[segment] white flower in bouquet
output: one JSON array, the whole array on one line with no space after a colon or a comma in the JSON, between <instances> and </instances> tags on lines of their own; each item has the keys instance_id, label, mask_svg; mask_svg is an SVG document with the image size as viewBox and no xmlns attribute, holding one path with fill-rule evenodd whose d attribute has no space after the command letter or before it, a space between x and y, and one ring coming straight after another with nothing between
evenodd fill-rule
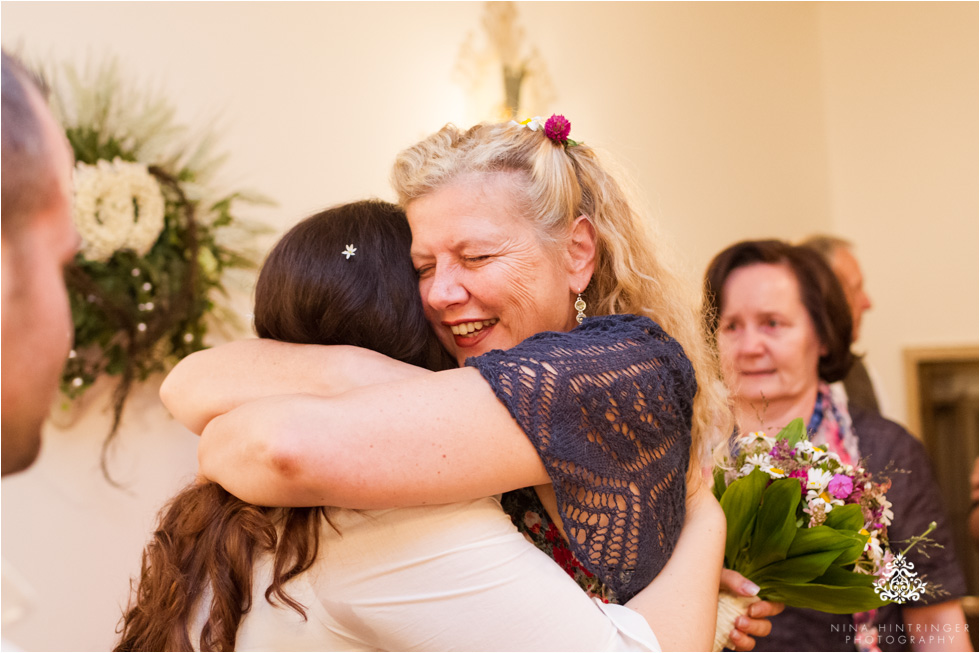
<instances>
[{"instance_id":1,"label":"white flower in bouquet","mask_svg":"<svg viewBox=\"0 0 980 653\"><path fill-rule=\"evenodd\" d=\"M774 465L772 465L767 468L763 468L769 475L773 479L785 478L787 476L785 471L781 468Z\"/></svg>"},{"instance_id":2,"label":"white flower in bouquet","mask_svg":"<svg viewBox=\"0 0 980 653\"><path fill-rule=\"evenodd\" d=\"M818 504L824 506L825 512L830 512L834 506L839 506L844 505L844 501L833 497L832 495L825 490L821 491L810 490L807 492L806 501L811 507Z\"/></svg>"},{"instance_id":3,"label":"white flower in bouquet","mask_svg":"<svg viewBox=\"0 0 980 653\"><path fill-rule=\"evenodd\" d=\"M881 515L879 519L879 522L886 526L890 525L894 517L894 514L891 508L892 503L882 496L879 500L879 503L881 507Z\"/></svg>"},{"instance_id":4,"label":"white flower in bouquet","mask_svg":"<svg viewBox=\"0 0 980 653\"><path fill-rule=\"evenodd\" d=\"M762 448L766 450L770 450L774 446L776 442L775 438L767 436L763 431L755 431L739 437L737 441L741 447L752 448Z\"/></svg>"},{"instance_id":5,"label":"white flower in bouquet","mask_svg":"<svg viewBox=\"0 0 980 653\"><path fill-rule=\"evenodd\" d=\"M768 470L772 465L772 460L770 456L764 453L753 454L746 457L745 462L739 471L743 476L750 473L755 469Z\"/></svg>"},{"instance_id":6,"label":"white flower in bouquet","mask_svg":"<svg viewBox=\"0 0 980 653\"><path fill-rule=\"evenodd\" d=\"M798 461L808 463L815 463L820 461L828 455L824 447L814 445L808 440L799 441L795 446L795 454Z\"/></svg>"},{"instance_id":7,"label":"white flower in bouquet","mask_svg":"<svg viewBox=\"0 0 980 653\"><path fill-rule=\"evenodd\" d=\"M807 527L812 528L825 524L830 507L825 501L819 499L809 502L804 510L804 514L809 514L810 518Z\"/></svg>"},{"instance_id":8,"label":"white flower in bouquet","mask_svg":"<svg viewBox=\"0 0 980 653\"><path fill-rule=\"evenodd\" d=\"M887 566L883 564L883 557L885 554L885 550L878 536L878 533L873 533L869 538L864 550L864 553L873 561L875 568L882 570Z\"/></svg>"},{"instance_id":9,"label":"white flower in bouquet","mask_svg":"<svg viewBox=\"0 0 980 653\"><path fill-rule=\"evenodd\" d=\"M807 470L807 476L806 489L809 491L816 491L818 494L826 489L833 478L833 474L826 470L814 467Z\"/></svg>"}]
</instances>

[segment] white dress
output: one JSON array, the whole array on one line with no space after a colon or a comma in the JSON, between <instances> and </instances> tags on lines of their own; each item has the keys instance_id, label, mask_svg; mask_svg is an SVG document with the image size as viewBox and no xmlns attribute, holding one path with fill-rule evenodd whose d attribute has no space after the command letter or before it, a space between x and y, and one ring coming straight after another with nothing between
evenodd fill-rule
<instances>
[{"instance_id":1,"label":"white dress","mask_svg":"<svg viewBox=\"0 0 980 653\"><path fill-rule=\"evenodd\" d=\"M563 570L519 534L495 498L435 506L365 511L334 509L328 514L335 528L323 523L319 556L311 569L286 584L287 593L306 607L307 620L290 608L270 605L264 595L271 578L271 556L265 556L256 564L252 609L244 617L237 637L237 650L367 650L430 651L661 650L652 631L642 616L623 606L602 604L587 597ZM201 604L193 630L198 638L205 613Z\"/></svg>"}]
</instances>

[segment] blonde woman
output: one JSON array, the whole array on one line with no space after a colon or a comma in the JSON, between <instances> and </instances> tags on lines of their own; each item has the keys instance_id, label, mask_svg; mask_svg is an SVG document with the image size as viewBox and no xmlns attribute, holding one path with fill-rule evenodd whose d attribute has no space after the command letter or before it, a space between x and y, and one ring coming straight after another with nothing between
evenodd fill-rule
<instances>
[{"instance_id":1,"label":"blonde woman","mask_svg":"<svg viewBox=\"0 0 980 653\"><path fill-rule=\"evenodd\" d=\"M305 347L258 341L240 342L191 356L171 374L161 393L176 417L201 435L201 472L247 502L285 506L328 505L355 508L383 508L463 501L533 486L542 524L516 519L532 535L551 534L549 554L600 583L592 592L620 602L632 598L663 569L680 537L687 497L702 490L697 462L706 433L728 412L715 391L716 368L703 333L698 288L671 271L659 242L649 237L618 182L606 171L591 148L568 139L568 122L556 115L546 123L479 125L465 132L449 125L401 154L394 165L393 182L412 229L412 252L425 314L443 345L462 367L433 373L351 347ZM654 630L686 649L709 646L720 570L712 562L686 577L690 601L663 596ZM720 528L703 531L712 542Z\"/></svg>"}]
</instances>

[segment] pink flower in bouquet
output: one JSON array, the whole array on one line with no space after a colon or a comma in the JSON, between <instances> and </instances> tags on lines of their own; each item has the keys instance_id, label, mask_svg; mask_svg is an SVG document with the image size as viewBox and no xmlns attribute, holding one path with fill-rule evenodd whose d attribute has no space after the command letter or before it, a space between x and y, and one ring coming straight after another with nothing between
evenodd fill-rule
<instances>
[{"instance_id":1,"label":"pink flower in bouquet","mask_svg":"<svg viewBox=\"0 0 980 653\"><path fill-rule=\"evenodd\" d=\"M786 440L780 440L775 443L770 452L770 457L783 461L788 461L792 459L792 453L789 445Z\"/></svg>"},{"instance_id":2,"label":"pink flower in bouquet","mask_svg":"<svg viewBox=\"0 0 980 653\"><path fill-rule=\"evenodd\" d=\"M800 480L801 486L801 494L806 495L807 474L807 470L801 467L793 470L789 472L788 477L792 478L796 478Z\"/></svg>"},{"instance_id":3,"label":"pink flower in bouquet","mask_svg":"<svg viewBox=\"0 0 980 653\"><path fill-rule=\"evenodd\" d=\"M847 499L853 491L853 482L850 477L842 474L835 474L827 486L829 491L836 499Z\"/></svg>"},{"instance_id":4,"label":"pink flower in bouquet","mask_svg":"<svg viewBox=\"0 0 980 653\"><path fill-rule=\"evenodd\" d=\"M865 525L873 528L873 523L876 518L873 510L863 505L861 506L862 513Z\"/></svg>"}]
</instances>

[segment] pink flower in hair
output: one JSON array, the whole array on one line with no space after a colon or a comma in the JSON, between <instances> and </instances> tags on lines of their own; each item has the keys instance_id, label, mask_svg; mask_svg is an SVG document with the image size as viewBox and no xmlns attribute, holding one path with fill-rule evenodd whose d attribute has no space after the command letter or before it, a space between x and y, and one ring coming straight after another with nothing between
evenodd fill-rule
<instances>
[{"instance_id":1,"label":"pink flower in hair","mask_svg":"<svg viewBox=\"0 0 980 653\"><path fill-rule=\"evenodd\" d=\"M564 144L568 139L570 132L570 122L562 115L554 114L545 122L545 135L550 139Z\"/></svg>"}]
</instances>

